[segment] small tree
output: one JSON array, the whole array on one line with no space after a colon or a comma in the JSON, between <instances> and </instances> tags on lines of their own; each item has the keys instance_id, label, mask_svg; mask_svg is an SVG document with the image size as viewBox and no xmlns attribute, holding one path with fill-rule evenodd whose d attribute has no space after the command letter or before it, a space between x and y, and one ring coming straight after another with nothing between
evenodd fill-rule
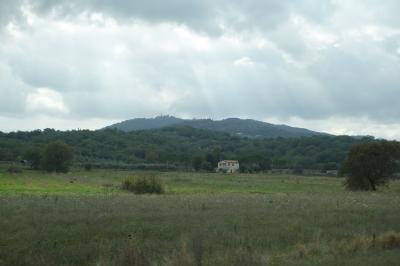
<instances>
[{"instance_id":1,"label":"small tree","mask_svg":"<svg viewBox=\"0 0 400 266\"><path fill-rule=\"evenodd\" d=\"M377 186L386 183L392 176L395 172L397 170L400 151L400 146L398 142L380 141L375 141L356 145L352 147L344 163L343 163L341 171L346 177L345 186L352 190L371 190L375 191Z\"/></svg>"},{"instance_id":2,"label":"small tree","mask_svg":"<svg viewBox=\"0 0 400 266\"><path fill-rule=\"evenodd\" d=\"M50 172L68 172L73 156L72 150L67 144L57 141L47 144L44 149L41 162L43 169Z\"/></svg>"},{"instance_id":3,"label":"small tree","mask_svg":"<svg viewBox=\"0 0 400 266\"><path fill-rule=\"evenodd\" d=\"M35 170L41 169L40 168L40 166L42 154L42 149L41 149L38 147L32 147L32 148L28 150L25 154L25 160L26 158L29 162L31 168Z\"/></svg>"}]
</instances>

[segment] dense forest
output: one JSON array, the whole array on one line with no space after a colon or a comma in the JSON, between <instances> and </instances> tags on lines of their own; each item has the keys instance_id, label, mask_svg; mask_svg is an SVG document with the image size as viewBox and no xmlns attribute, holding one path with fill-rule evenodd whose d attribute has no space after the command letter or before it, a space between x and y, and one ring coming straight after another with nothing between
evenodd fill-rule
<instances>
[{"instance_id":1,"label":"dense forest","mask_svg":"<svg viewBox=\"0 0 400 266\"><path fill-rule=\"evenodd\" d=\"M0 133L0 161L17 161L26 159L27 154L34 149L39 150L46 144L53 141L63 141L72 147L74 152L74 165L90 164L97 167L132 168L158 168L211 170L215 168L218 161L222 159L239 159L242 171L262 171L272 169L292 169L296 170L311 169L326 171L338 169L339 165L343 161L351 146L357 143L372 141L372 137L357 138L346 136L315 136L299 138L278 138L260 139L236 137L226 133L197 129L186 126L174 126L156 129L128 132L111 129L93 131L87 130L61 131L50 129L22 132Z\"/></svg>"}]
</instances>

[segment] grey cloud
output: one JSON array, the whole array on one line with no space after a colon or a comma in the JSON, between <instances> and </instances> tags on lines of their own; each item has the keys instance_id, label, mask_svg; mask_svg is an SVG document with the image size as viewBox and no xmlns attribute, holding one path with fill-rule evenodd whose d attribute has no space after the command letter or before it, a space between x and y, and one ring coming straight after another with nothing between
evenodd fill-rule
<instances>
[{"instance_id":1,"label":"grey cloud","mask_svg":"<svg viewBox=\"0 0 400 266\"><path fill-rule=\"evenodd\" d=\"M28 114L25 107L26 96L40 88L48 88L61 94L71 118L128 118L140 116L151 116L163 113L201 117L222 117L233 116L290 118L297 117L305 120L324 119L334 116L347 117L364 117L384 123L399 122L400 112L397 107L400 79L400 36L392 33L378 40L366 35L341 37L341 31L358 29L352 22L388 27L398 27L400 20L392 14L398 2L393 1L374 9L380 2L371 0L367 2L343 0L331 1L255 1L177 1L105 1L77 0L65 1L31 0L33 12L41 17L36 24L21 29L22 39L0 32L0 92L2 96L0 114ZM307 34L310 29L301 30L289 20L295 15L302 16L311 29L333 34L339 41L320 45L317 35ZM87 20L77 18L84 12L101 12L116 19L119 23L110 28L105 25L86 27ZM8 21L17 19L21 2L4 1L0 4L12 4L7 12L0 8L0 23L6 25ZM371 13L352 16L356 7L372 9ZM71 27L70 31L60 31L56 22L62 22ZM388 10L388 18L381 18L382 10ZM177 24L186 26L178 28L183 35L176 34Z\"/></svg>"},{"instance_id":2,"label":"grey cloud","mask_svg":"<svg viewBox=\"0 0 400 266\"><path fill-rule=\"evenodd\" d=\"M121 37L125 32L118 33L93 35L94 41L90 41L80 34L62 37L46 31L47 36L34 32L30 44L18 43L16 50L13 43L7 47L7 58L16 75L32 88L45 87L61 92L73 115L88 117L116 117L142 116L161 113L192 113L197 116L212 114L226 116L249 114L259 117L266 116L286 117L295 116L311 119L319 119L336 114L357 116L364 115L387 121L397 119L399 113L394 105L384 104L395 100L399 82L397 75L399 68L397 57L382 51L378 43L354 44L350 47L332 48L317 52L320 58L309 67L299 69L294 65L287 63L278 52L269 48L255 49L251 46L235 47L228 45L209 52L177 50L171 53L158 50L162 45L149 46L137 40L137 36L133 35L124 39L125 44L134 51L120 59L112 59L110 55L115 39ZM254 62L252 66L235 66L234 62L245 56ZM163 92L178 96L170 101L161 98ZM111 68L103 68L102 62L110 62ZM375 53L365 54L360 52L374 49ZM305 47L306 55L311 52ZM299 41L304 42L299 35ZM46 39L46 44L40 41ZM71 49L70 43L74 43Z\"/></svg>"},{"instance_id":3,"label":"grey cloud","mask_svg":"<svg viewBox=\"0 0 400 266\"><path fill-rule=\"evenodd\" d=\"M212 34L219 34L220 30L216 22L217 9L211 0L197 1L174 0L170 1L157 0L141 1L118 0L114 1L100 0L73 0L69 1L57 0L27 0L31 8L37 13L44 15L52 14L58 17L62 17L65 19L73 19L78 15L84 12L95 13L102 13L115 19L120 22L129 22L136 20L141 20L154 23L173 23L186 25L200 31ZM15 12L19 5L13 5ZM3 19L6 20L8 16Z\"/></svg>"},{"instance_id":4,"label":"grey cloud","mask_svg":"<svg viewBox=\"0 0 400 266\"><path fill-rule=\"evenodd\" d=\"M365 116L382 121L396 121L400 115L400 111L396 106L399 99L399 92L400 76L395 73L400 73L400 62L395 56L378 51L369 55L363 53L359 54L348 51L342 51L335 48L324 53L322 60L311 68L311 73L325 88L334 106L332 111L338 114L356 116ZM359 49L359 51L368 51L368 47L354 47L354 50Z\"/></svg>"},{"instance_id":5,"label":"grey cloud","mask_svg":"<svg viewBox=\"0 0 400 266\"><path fill-rule=\"evenodd\" d=\"M0 3L0 27L6 25L10 22L15 20L19 20L22 14L20 9L22 4L25 0L1 0Z\"/></svg>"},{"instance_id":6,"label":"grey cloud","mask_svg":"<svg viewBox=\"0 0 400 266\"><path fill-rule=\"evenodd\" d=\"M368 21L377 23L382 25L388 25L394 27L399 27L400 25L399 13L398 12L400 9L400 2L397 0L388 0L384 1L376 0L369 0L363 1L359 0L355 1L359 12L356 13L363 14L363 13L368 15L364 16L364 21Z\"/></svg>"},{"instance_id":7,"label":"grey cloud","mask_svg":"<svg viewBox=\"0 0 400 266\"><path fill-rule=\"evenodd\" d=\"M71 18L84 12L100 12L113 17L119 21L141 20L150 22L159 23L167 22L185 25L197 31L215 36L223 33L224 29L229 28L235 31L246 31L253 30L264 31L275 28L279 24L284 23L291 14L298 14L317 22L323 21L333 13L334 5L329 1L321 1L317 2L309 0L285 0L281 1L269 0L262 1L254 0L243 1L237 0L223 0L219 1L209 0L196 0L192 1L180 0L152 0L142 1L118 0L113 1L103 0L73 0L69 1L57 0L24 0L15 1L3 0L2 6L6 6L6 12L0 17L5 21L10 18L7 14L21 15L19 11L21 3L28 4L36 12L42 14L52 14L58 17Z\"/></svg>"},{"instance_id":8,"label":"grey cloud","mask_svg":"<svg viewBox=\"0 0 400 266\"><path fill-rule=\"evenodd\" d=\"M297 1L293 0L295 1L291 1L291 8L293 13L297 13L302 15L312 21L321 23L325 22L335 13L337 6L333 0L321 0L323 1L307 0Z\"/></svg>"},{"instance_id":9,"label":"grey cloud","mask_svg":"<svg viewBox=\"0 0 400 266\"><path fill-rule=\"evenodd\" d=\"M17 115L23 114L25 111L25 103L24 101L26 92L31 88L25 84L14 74L12 70L9 66L5 65L0 62L0 98L0 114Z\"/></svg>"}]
</instances>

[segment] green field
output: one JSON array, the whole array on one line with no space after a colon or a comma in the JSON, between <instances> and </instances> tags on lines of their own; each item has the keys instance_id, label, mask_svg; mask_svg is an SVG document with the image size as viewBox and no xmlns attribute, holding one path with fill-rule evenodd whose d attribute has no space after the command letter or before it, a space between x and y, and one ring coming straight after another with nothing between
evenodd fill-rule
<instances>
[{"instance_id":1,"label":"green field","mask_svg":"<svg viewBox=\"0 0 400 266\"><path fill-rule=\"evenodd\" d=\"M381 236L389 231L400 232L400 181L394 181L377 192L349 192L344 190L341 178L257 175L167 172L138 172L95 170L88 172L75 170L68 174L49 174L27 170L19 174L10 174L0 169L0 265L400 265L400 239ZM119 186L124 178L141 175L154 175L160 178L166 186L166 195L136 195L120 190Z\"/></svg>"}]
</instances>

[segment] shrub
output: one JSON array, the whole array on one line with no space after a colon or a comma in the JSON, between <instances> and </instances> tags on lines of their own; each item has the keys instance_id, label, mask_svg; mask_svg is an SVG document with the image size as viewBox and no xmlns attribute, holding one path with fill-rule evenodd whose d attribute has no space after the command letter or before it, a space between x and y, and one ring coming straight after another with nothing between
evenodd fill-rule
<instances>
[{"instance_id":1,"label":"shrub","mask_svg":"<svg viewBox=\"0 0 400 266\"><path fill-rule=\"evenodd\" d=\"M145 177L147 176L140 176L142 177L137 177L133 179L127 179L123 181L121 187L123 190L127 190L136 194L144 194L148 193L153 194L151 193L158 194L163 194L165 191L163 183L157 178L153 176Z\"/></svg>"},{"instance_id":2,"label":"shrub","mask_svg":"<svg viewBox=\"0 0 400 266\"><path fill-rule=\"evenodd\" d=\"M87 162L84 166L85 171L91 171L93 167L92 168L92 164L88 163Z\"/></svg>"},{"instance_id":3,"label":"shrub","mask_svg":"<svg viewBox=\"0 0 400 266\"><path fill-rule=\"evenodd\" d=\"M15 173L13 174L22 173L23 169L22 171L22 168L14 165L12 165L8 167L7 170L9 173Z\"/></svg>"}]
</instances>

